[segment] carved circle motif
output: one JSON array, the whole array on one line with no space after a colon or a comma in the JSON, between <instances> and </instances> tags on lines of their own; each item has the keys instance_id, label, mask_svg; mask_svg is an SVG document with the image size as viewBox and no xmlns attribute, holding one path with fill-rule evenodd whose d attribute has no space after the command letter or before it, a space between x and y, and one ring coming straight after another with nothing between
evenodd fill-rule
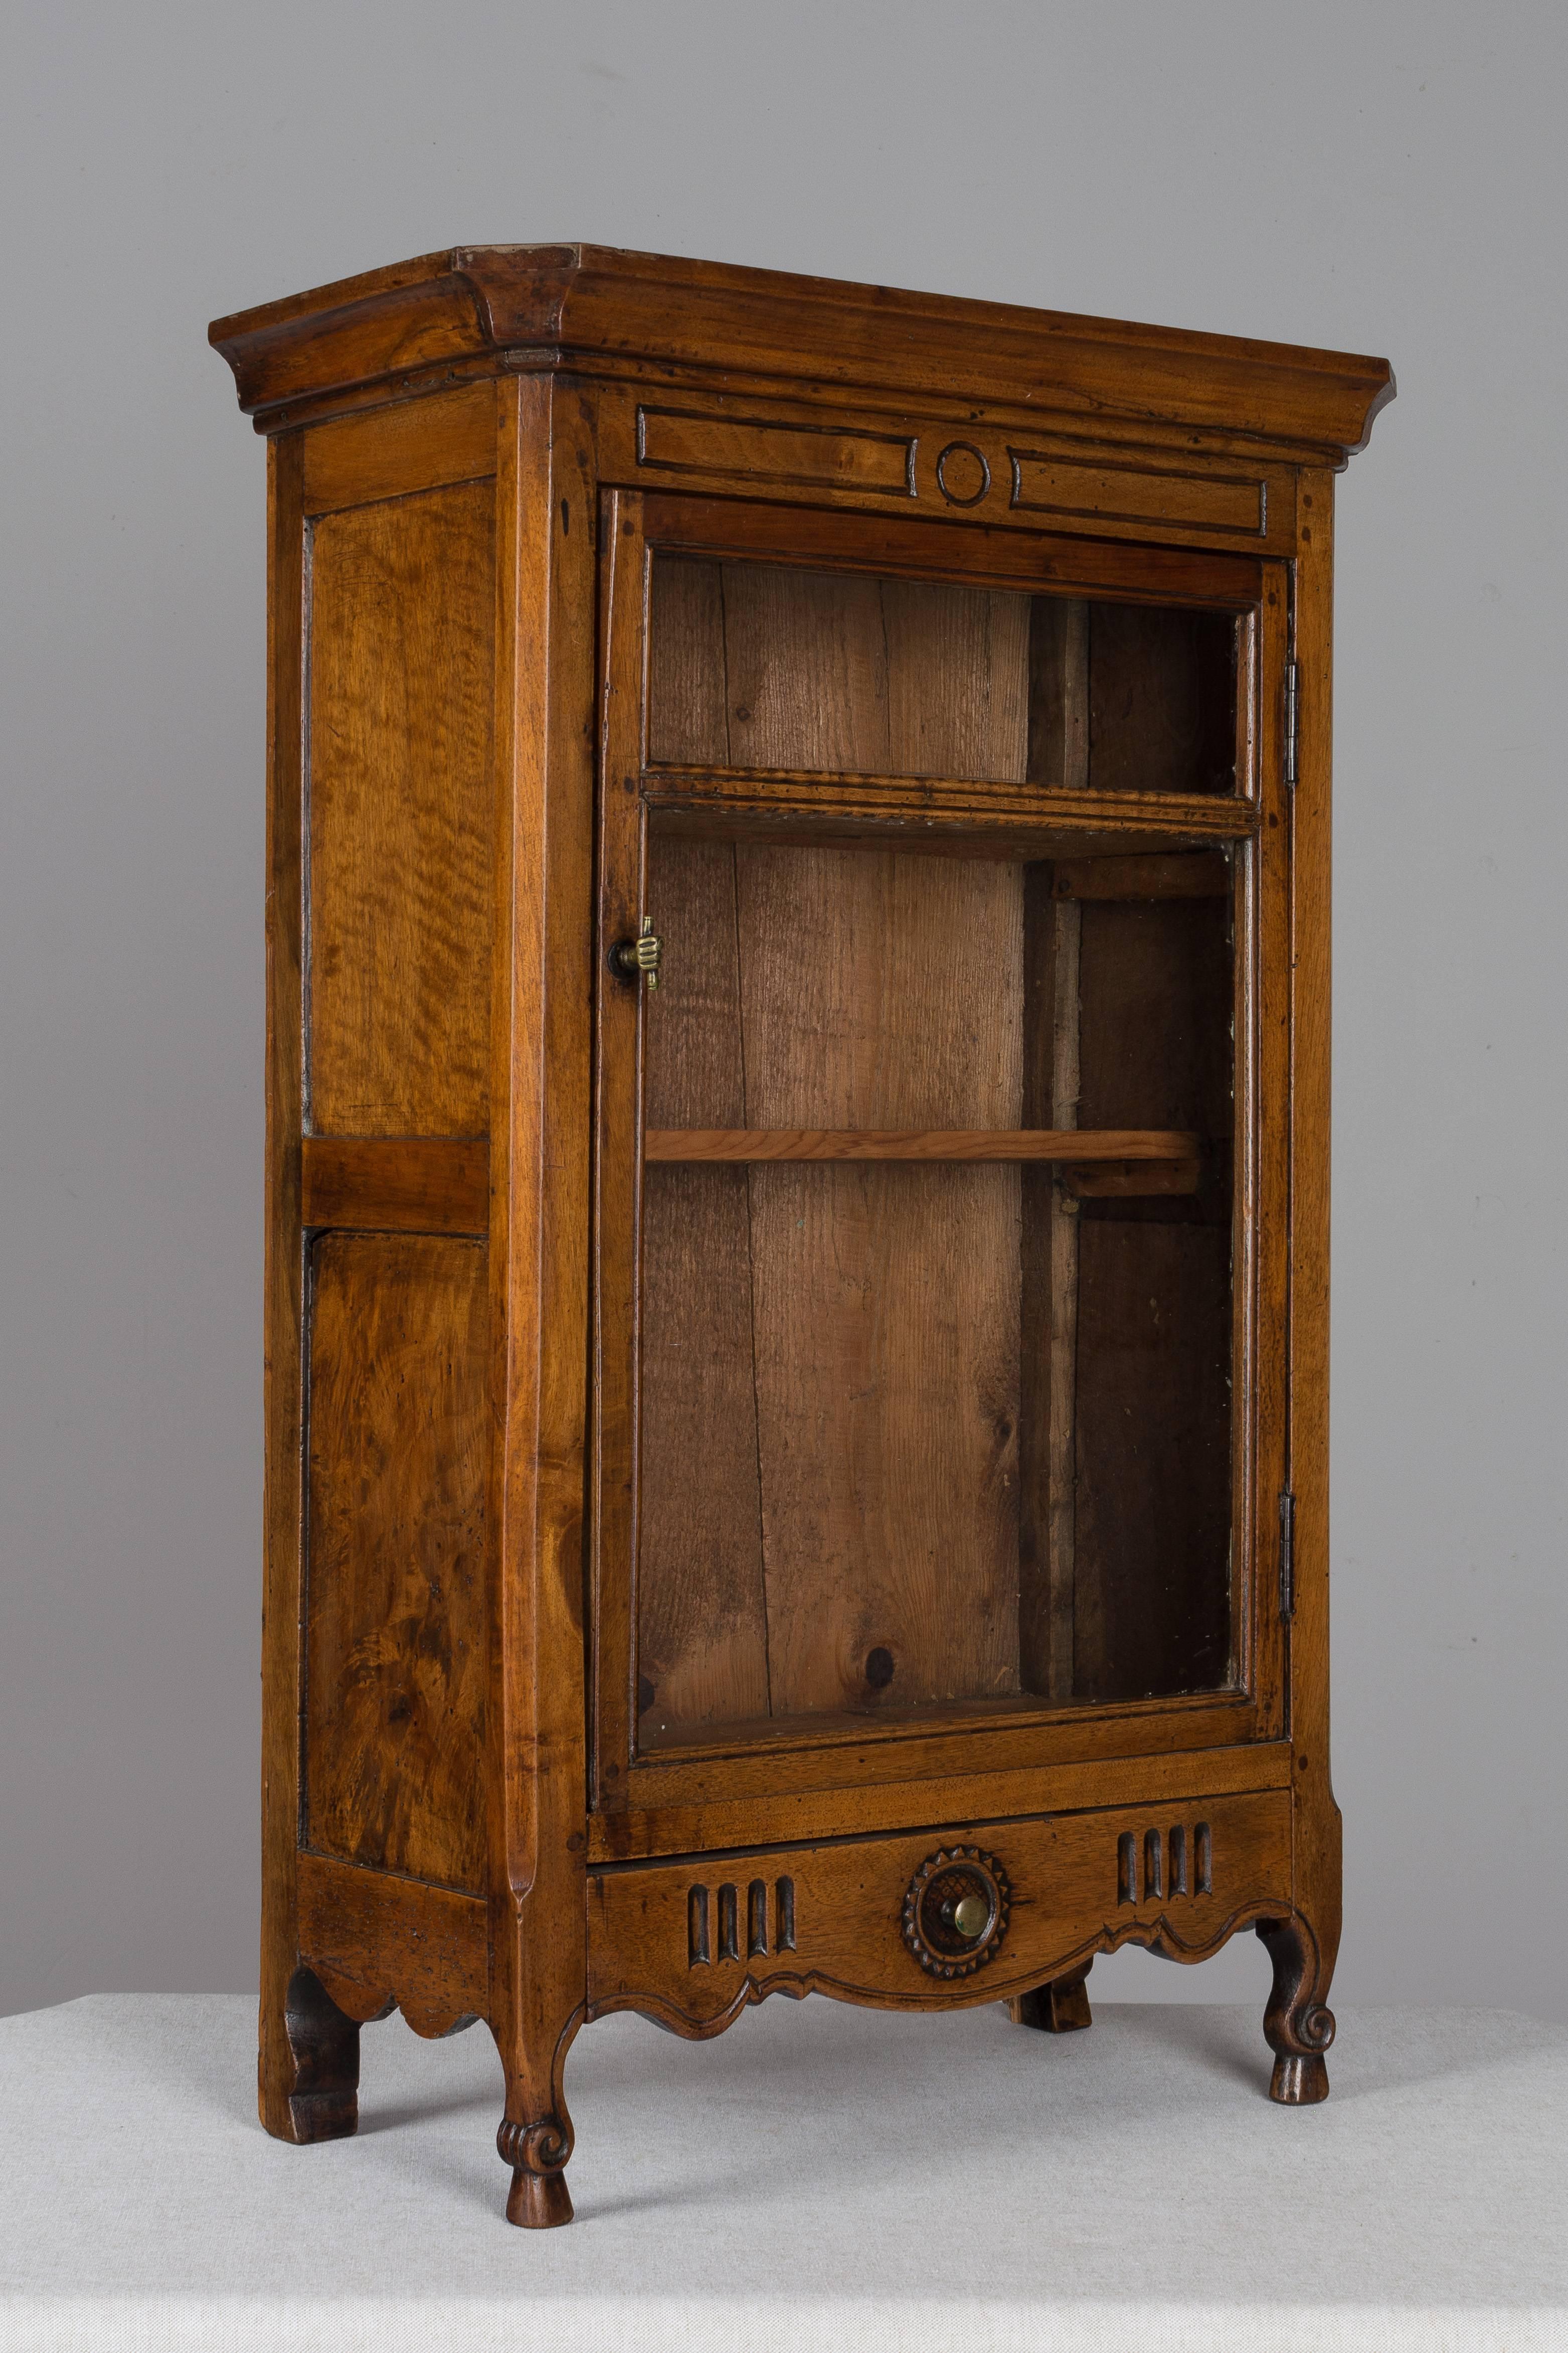
<instances>
[{"instance_id":1,"label":"carved circle motif","mask_svg":"<svg viewBox=\"0 0 1568 2353\"><path fill-rule=\"evenodd\" d=\"M976 1847L960 1845L940 1850L926 1860L906 1891L902 1913L903 1940L921 1968L932 1975L952 1979L970 1976L994 1957L1005 1935L1011 1899L1011 1885L998 1860ZM964 1934L956 1917L962 1906L967 1916L975 1905L984 1905L984 1924L978 1934Z\"/></svg>"},{"instance_id":2,"label":"carved circle motif","mask_svg":"<svg viewBox=\"0 0 1568 2353\"><path fill-rule=\"evenodd\" d=\"M975 506L988 494L993 481L989 463L982 450L968 442L955 441L942 449L936 461L936 479L942 496L952 504L965 508Z\"/></svg>"}]
</instances>

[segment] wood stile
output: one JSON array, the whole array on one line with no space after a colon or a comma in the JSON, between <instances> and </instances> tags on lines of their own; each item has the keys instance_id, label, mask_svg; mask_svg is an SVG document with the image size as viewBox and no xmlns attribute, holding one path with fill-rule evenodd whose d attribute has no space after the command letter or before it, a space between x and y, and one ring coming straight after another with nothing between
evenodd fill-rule
<instances>
[{"instance_id":1,"label":"wood stile","mask_svg":"<svg viewBox=\"0 0 1568 2353\"><path fill-rule=\"evenodd\" d=\"M303 794L300 764L303 711L301 436L291 433L268 445L266 1174L264 1595L261 1830L263 1849L258 2106L266 2129L283 2139L309 2140L353 2131L357 2121L358 2041L312 1999L292 1999L300 1967L297 1894L302 1661L300 1650L304 1326L300 1139L303 1123L302 1014ZM311 2080L316 2066L329 2078L323 2087Z\"/></svg>"},{"instance_id":2,"label":"wood stile","mask_svg":"<svg viewBox=\"0 0 1568 2353\"><path fill-rule=\"evenodd\" d=\"M1333 473L1392 388L1384 363L566 247L447 252L214 325L269 448L267 1412L260 2113L273 2134L305 2142L355 2129L360 2027L396 2006L426 2035L486 2019L503 2059L510 2219L538 2228L570 2219L564 2057L583 2021L628 2005L696 2037L773 1989L921 2009L994 2000L1047 2032L1087 2027L1091 1958L1129 1940L1193 1960L1253 1925L1271 1952L1275 2099L1322 2098L1340 1898L1340 1822L1329 1777L1326 1523L1329 741ZM664 943L658 994L611 974L646 915ZM1284 1492L1297 1513L1293 1614L1281 1617L1275 1534ZM1297 786L1286 786L1285 667L1300 670ZM942 1926L961 1888L988 1918L973 1948Z\"/></svg>"}]
</instances>

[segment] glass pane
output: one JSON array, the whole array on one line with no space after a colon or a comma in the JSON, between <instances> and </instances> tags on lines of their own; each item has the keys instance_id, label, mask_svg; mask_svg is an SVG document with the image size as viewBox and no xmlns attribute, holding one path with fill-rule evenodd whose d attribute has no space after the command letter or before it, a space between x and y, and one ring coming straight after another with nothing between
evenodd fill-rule
<instances>
[{"instance_id":1,"label":"glass pane","mask_svg":"<svg viewBox=\"0 0 1568 2353\"><path fill-rule=\"evenodd\" d=\"M796 568L659 555L654 562L648 743L655 762L932 777L1084 790L1232 794L1237 788L1237 618L1226 612L1047 596Z\"/></svg>"},{"instance_id":2,"label":"glass pane","mask_svg":"<svg viewBox=\"0 0 1568 2353\"><path fill-rule=\"evenodd\" d=\"M637 1598L639 1743L646 1750L733 1728L1079 1704L1221 1688L1230 1678L1232 863L1217 851L1023 862L858 848L777 846L654 833L646 900L667 946L659 990L647 999Z\"/></svg>"}]
</instances>

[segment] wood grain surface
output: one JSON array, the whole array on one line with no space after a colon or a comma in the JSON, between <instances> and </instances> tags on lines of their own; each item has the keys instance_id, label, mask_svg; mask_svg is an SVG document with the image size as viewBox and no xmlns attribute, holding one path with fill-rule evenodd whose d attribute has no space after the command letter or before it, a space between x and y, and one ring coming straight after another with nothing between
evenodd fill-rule
<instances>
[{"instance_id":1,"label":"wood grain surface","mask_svg":"<svg viewBox=\"0 0 1568 2353\"><path fill-rule=\"evenodd\" d=\"M1235 791L1235 622L1226 614L1186 611L1169 607L1096 601L1089 609L1089 790L1229 794Z\"/></svg>"},{"instance_id":2,"label":"wood grain surface","mask_svg":"<svg viewBox=\"0 0 1568 2353\"><path fill-rule=\"evenodd\" d=\"M503 2063L513 2220L568 2220L565 2053L584 2016L626 2005L700 2035L774 1988L914 2007L1003 1998L1055 2024L1088 2014L1068 1987L1091 1953L1130 1940L1194 1958L1256 1920L1274 1966L1265 2024L1279 2101L1321 2098L1340 1901L1340 1825L1328 1766L1327 1200L1331 472L1392 389L1383 363L569 247L449 251L216 325L271 452L262 2118L295 2140L353 2129L360 2028L396 2000L421 2031L444 2032L483 2005ZM984 1981L937 1985L899 1933L901 1893L938 1841L988 1835L1020 1901ZM609 949L651 913L667 945L659 994L610 977ZM1284 679L1300 667L1299 784L1285 786ZM1295 1588L1280 1586L1280 1495L1295 1499ZM697 1967L693 1891L710 1896L718 1943Z\"/></svg>"},{"instance_id":3,"label":"wood grain surface","mask_svg":"<svg viewBox=\"0 0 1568 2353\"><path fill-rule=\"evenodd\" d=\"M1151 1947L1173 1959L1196 1959L1215 1950L1240 1924L1291 1911L1289 1799L1284 1789L1196 1796L1176 1806L1155 1802L1031 1820L974 1820L904 1833L595 1871L588 1877L590 2012L630 2007L684 2034L715 2032L748 2002L773 1991L816 1991L900 2009L930 2009L1007 2000L1124 1943ZM1011 1897L1005 1926L986 1966L944 1981L923 1971L900 1931L901 1905L912 1877L937 1852L977 1849L1005 1873ZM692 1883L707 1888L712 1916L726 1883L742 1899L759 1881L764 1892L763 1936L696 1960L689 1936ZM792 1894L792 1941L778 1936L777 1882L787 1875ZM1188 1862L1182 1875L1168 1867L1173 1833L1181 1831Z\"/></svg>"},{"instance_id":4,"label":"wood grain surface","mask_svg":"<svg viewBox=\"0 0 1568 2353\"><path fill-rule=\"evenodd\" d=\"M1017 1172L1005 1166L782 1166L751 1171L757 1382L773 1709L891 1704L1016 1687ZM1021 882L1017 869L848 852L761 850L742 861L740 929L747 1047L747 1124L878 1126L998 1127L1017 1122L1021 1101Z\"/></svg>"},{"instance_id":5,"label":"wood grain surface","mask_svg":"<svg viewBox=\"0 0 1568 2353\"><path fill-rule=\"evenodd\" d=\"M306 1136L301 1145L301 1215L304 1227L458 1233L485 1236L489 1220L489 1138L353 1138Z\"/></svg>"},{"instance_id":6,"label":"wood grain surface","mask_svg":"<svg viewBox=\"0 0 1568 2353\"><path fill-rule=\"evenodd\" d=\"M654 565L648 751L659 762L710 760L730 766L1023 781L1027 759L1029 600L1019 595L944 584L668 556Z\"/></svg>"},{"instance_id":7,"label":"wood grain surface","mask_svg":"<svg viewBox=\"0 0 1568 2353\"><path fill-rule=\"evenodd\" d=\"M486 1255L482 1243L425 1237L327 1234L313 1247L310 1350L305 1754L307 1843L321 1853L477 1893L484 1886L485 1514L487 1338Z\"/></svg>"},{"instance_id":8,"label":"wood grain surface","mask_svg":"<svg viewBox=\"0 0 1568 2353\"><path fill-rule=\"evenodd\" d=\"M769 1693L757 1421L748 1178L744 1167L668 1167L644 1176L641 1393L641 1529L637 1581L639 1715L647 1738L672 1726L767 1715ZM658 1118L742 1118L744 1106L744 1066L736 969L735 852L729 845L666 844L650 863L650 902L679 915L680 942L647 1023L647 1115Z\"/></svg>"},{"instance_id":9,"label":"wood grain surface","mask_svg":"<svg viewBox=\"0 0 1568 2353\"><path fill-rule=\"evenodd\" d=\"M1331 465L1363 441L1377 410L1394 395L1391 371L1382 359L578 244L450 248L213 322L208 337L234 366L242 403L267 430L295 420L312 400L392 396L411 385L433 391L470 368L501 372L510 345L563 349L639 377L716 369L728 388L810 391L818 405L863 401L866 387L928 396L951 403L1013 404L1031 434L1053 407L1108 439L1129 430L1146 438L1168 425L1183 455L1237 435L1251 455L1260 435Z\"/></svg>"},{"instance_id":10,"label":"wood grain surface","mask_svg":"<svg viewBox=\"0 0 1568 2353\"><path fill-rule=\"evenodd\" d=\"M860 1130L655 1128L645 1130L645 1156L648 1161L694 1163L763 1163L778 1161L1044 1162L1186 1162L1196 1156L1202 1141L1194 1134L1175 1131L1136 1130L1100 1131L1005 1130L868 1131Z\"/></svg>"},{"instance_id":11,"label":"wood grain surface","mask_svg":"<svg viewBox=\"0 0 1568 2353\"><path fill-rule=\"evenodd\" d=\"M492 488L477 481L325 516L313 528L310 609L308 1121L315 1132L348 1135L472 1135L487 1127L489 1069L488 943L491 923L495 566Z\"/></svg>"},{"instance_id":12,"label":"wood grain surface","mask_svg":"<svg viewBox=\"0 0 1568 2353\"><path fill-rule=\"evenodd\" d=\"M745 1260L736 1249L739 1191L671 1192L660 1169L645 1179L639 1622L646 1639L672 1618L671 1595L712 1589L712 1546L668 1457L678 1408L659 1397L667 1383L706 1392L694 1409L727 1430L721 1632L681 1603L682 1642L662 1636L661 1675L642 1670L650 1738L679 1728L691 1650L709 1652L707 1711L744 1715L760 1671L775 1715L1016 1688L1017 1176L1007 1167L942 1166L909 1114L1011 1134L994 1151L1013 1155L1021 1098L1021 874L998 861L955 864L847 851L700 845L651 840L647 894L688 975L648 1003L645 1116L656 1139L676 1103L689 1123L679 1143L644 1145L649 1157L745 1158ZM672 757L733 753L737 731L759 761L979 763L984 772L1023 773L1027 716L1027 604L762 566L656 566L650 660L650 744ZM960 716L957 670L940 651L956 641L970 664L1001 632L997 691ZM887 1130L896 1118L916 1167L843 1165L866 1148L824 1129ZM749 1429L753 1435L765 1616L762 1651L751 1605ZM754 1145L733 1142L737 1087Z\"/></svg>"}]
</instances>

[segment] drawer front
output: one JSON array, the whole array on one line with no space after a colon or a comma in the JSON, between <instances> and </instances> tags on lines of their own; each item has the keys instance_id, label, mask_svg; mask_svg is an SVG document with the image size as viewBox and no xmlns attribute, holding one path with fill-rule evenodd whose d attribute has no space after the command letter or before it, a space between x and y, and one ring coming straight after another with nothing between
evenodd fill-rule
<instances>
[{"instance_id":1,"label":"drawer front","mask_svg":"<svg viewBox=\"0 0 1568 2353\"><path fill-rule=\"evenodd\" d=\"M1130 1942L1153 1947L1177 1959L1204 1958L1248 1920L1284 1914L1290 1906L1290 1796L1279 1790L810 1845L590 1872L588 1882L589 2016L630 2007L691 2033L719 2031L745 2003L774 1991L817 1991L884 2006L925 2008L1001 2000L1040 1983L1073 1960Z\"/></svg>"}]
</instances>

